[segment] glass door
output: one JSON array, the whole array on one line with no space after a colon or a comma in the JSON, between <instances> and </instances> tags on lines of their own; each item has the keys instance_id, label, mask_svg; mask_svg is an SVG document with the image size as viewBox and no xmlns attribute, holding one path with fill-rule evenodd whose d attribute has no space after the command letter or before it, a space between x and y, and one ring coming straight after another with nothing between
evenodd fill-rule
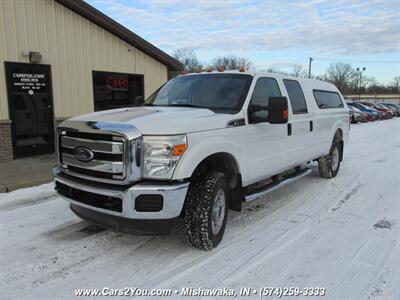
<instances>
[{"instance_id":1,"label":"glass door","mask_svg":"<svg viewBox=\"0 0 400 300\"><path fill-rule=\"evenodd\" d=\"M50 153L54 152L53 119L53 106L51 84L51 74L49 65L5 62L5 66L8 95L9 111L12 122L12 133L14 154L14 158Z\"/></svg>"}]
</instances>

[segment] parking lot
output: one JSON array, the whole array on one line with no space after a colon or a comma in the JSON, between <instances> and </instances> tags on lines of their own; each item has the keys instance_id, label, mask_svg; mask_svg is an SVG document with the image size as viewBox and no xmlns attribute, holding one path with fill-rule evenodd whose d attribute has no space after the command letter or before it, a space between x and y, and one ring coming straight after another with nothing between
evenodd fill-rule
<instances>
[{"instance_id":1,"label":"parking lot","mask_svg":"<svg viewBox=\"0 0 400 300\"><path fill-rule=\"evenodd\" d=\"M399 243L400 199L400 117L391 120L351 125L349 144L345 147L344 160L339 175L330 180L320 178L315 164L310 175L246 206L242 213L230 212L226 234L220 246L210 253L194 249L184 241L183 223L178 222L169 236L144 236L115 233L83 222L70 211L66 203L54 194L51 183L0 195L0 254L1 260L0 299L47 299L72 298L75 288L123 288L127 287L180 289L184 287L272 287L326 287L326 299L399 299L400 249Z\"/></svg>"}]
</instances>

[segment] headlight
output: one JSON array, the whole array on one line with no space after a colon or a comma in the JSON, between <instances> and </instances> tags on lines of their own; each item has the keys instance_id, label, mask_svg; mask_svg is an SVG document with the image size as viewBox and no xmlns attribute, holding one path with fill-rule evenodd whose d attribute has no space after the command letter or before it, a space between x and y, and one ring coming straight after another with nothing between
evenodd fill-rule
<instances>
[{"instance_id":1,"label":"headlight","mask_svg":"<svg viewBox=\"0 0 400 300\"><path fill-rule=\"evenodd\" d=\"M142 149L143 153L142 160L142 175L144 178L163 179L171 179L174 170L180 158L187 148L187 141L185 135L178 135L174 136L143 136L143 145Z\"/></svg>"}]
</instances>

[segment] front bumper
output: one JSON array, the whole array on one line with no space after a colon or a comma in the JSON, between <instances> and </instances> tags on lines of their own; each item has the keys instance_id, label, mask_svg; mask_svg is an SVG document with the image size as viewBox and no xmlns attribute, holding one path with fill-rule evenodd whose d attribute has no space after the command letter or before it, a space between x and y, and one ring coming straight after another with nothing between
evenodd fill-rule
<instances>
[{"instance_id":1,"label":"front bumper","mask_svg":"<svg viewBox=\"0 0 400 300\"><path fill-rule=\"evenodd\" d=\"M103 214L117 217L116 220L121 218L131 220L158 220L173 219L177 217L181 214L189 184L188 182L176 183L175 184L162 182L143 182L127 187L115 186L91 182L66 175L60 171L59 167L54 167L53 170L54 181L59 194L71 204L71 208L77 207L85 208L86 213L89 210ZM161 209L157 211L143 211L142 207L139 212L136 206L138 197L146 198L146 195L151 196L155 195L159 198L162 197L162 202ZM114 205L112 209L107 209L107 205L98 205L97 196L102 201L101 199L116 199L119 203L120 207ZM61 192L59 186L63 186L64 192ZM83 195L84 199L80 199L79 195ZM69 192L65 192L65 187Z\"/></svg>"}]
</instances>

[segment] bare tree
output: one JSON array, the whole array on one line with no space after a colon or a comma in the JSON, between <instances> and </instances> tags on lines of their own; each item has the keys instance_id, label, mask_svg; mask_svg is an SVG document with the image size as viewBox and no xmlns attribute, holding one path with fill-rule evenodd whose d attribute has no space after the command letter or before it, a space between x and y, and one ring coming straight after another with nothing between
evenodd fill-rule
<instances>
[{"instance_id":1,"label":"bare tree","mask_svg":"<svg viewBox=\"0 0 400 300\"><path fill-rule=\"evenodd\" d=\"M325 75L325 79L330 82L336 85L337 88L343 93L347 93L353 90L357 85L358 75L355 69L349 64L339 63L331 64L328 68Z\"/></svg>"},{"instance_id":2,"label":"bare tree","mask_svg":"<svg viewBox=\"0 0 400 300\"><path fill-rule=\"evenodd\" d=\"M199 61L193 49L187 48L178 48L180 49L176 49L172 55L175 59L176 59L184 66L184 70L188 72L193 72L197 70L202 68L202 65Z\"/></svg>"},{"instance_id":3,"label":"bare tree","mask_svg":"<svg viewBox=\"0 0 400 300\"><path fill-rule=\"evenodd\" d=\"M280 70L276 68L270 67L267 69L266 68L266 72L271 73L280 74ZM263 71L265 70L260 70Z\"/></svg>"},{"instance_id":4,"label":"bare tree","mask_svg":"<svg viewBox=\"0 0 400 300\"><path fill-rule=\"evenodd\" d=\"M398 77L395 77L393 81L390 85L391 86L394 88L395 92L399 93L400 95L400 76L396 76Z\"/></svg>"},{"instance_id":5,"label":"bare tree","mask_svg":"<svg viewBox=\"0 0 400 300\"><path fill-rule=\"evenodd\" d=\"M388 91L388 87L385 87L384 85L376 83L373 83L365 89L365 92L369 94L386 94Z\"/></svg>"},{"instance_id":6,"label":"bare tree","mask_svg":"<svg viewBox=\"0 0 400 300\"><path fill-rule=\"evenodd\" d=\"M294 65L293 64L293 68L291 72L287 72L280 69L271 67L267 69L266 68L266 72L278 74L304 78L307 77L307 71L300 65L296 65L298 64ZM265 70L261 70L259 71L263 71Z\"/></svg>"},{"instance_id":7,"label":"bare tree","mask_svg":"<svg viewBox=\"0 0 400 300\"><path fill-rule=\"evenodd\" d=\"M285 75L290 75L289 73L285 72L278 68L270 67L267 70L266 68L265 72L278 74ZM262 73L264 70L261 70Z\"/></svg>"},{"instance_id":8,"label":"bare tree","mask_svg":"<svg viewBox=\"0 0 400 300\"><path fill-rule=\"evenodd\" d=\"M249 69L252 64L248 58L235 56L236 55L225 55L227 56L218 57L214 58L211 62L210 66L209 67L214 69L223 68L226 70L237 70L243 67L247 69Z\"/></svg>"},{"instance_id":9,"label":"bare tree","mask_svg":"<svg viewBox=\"0 0 400 300\"><path fill-rule=\"evenodd\" d=\"M371 86L378 85L378 84L377 80L373 77L362 76L362 79L360 84L364 89L369 87Z\"/></svg>"},{"instance_id":10,"label":"bare tree","mask_svg":"<svg viewBox=\"0 0 400 300\"><path fill-rule=\"evenodd\" d=\"M293 67L293 71L289 74L295 77L299 77L304 78L308 76L307 72L303 67L303 66L295 64Z\"/></svg>"}]
</instances>

